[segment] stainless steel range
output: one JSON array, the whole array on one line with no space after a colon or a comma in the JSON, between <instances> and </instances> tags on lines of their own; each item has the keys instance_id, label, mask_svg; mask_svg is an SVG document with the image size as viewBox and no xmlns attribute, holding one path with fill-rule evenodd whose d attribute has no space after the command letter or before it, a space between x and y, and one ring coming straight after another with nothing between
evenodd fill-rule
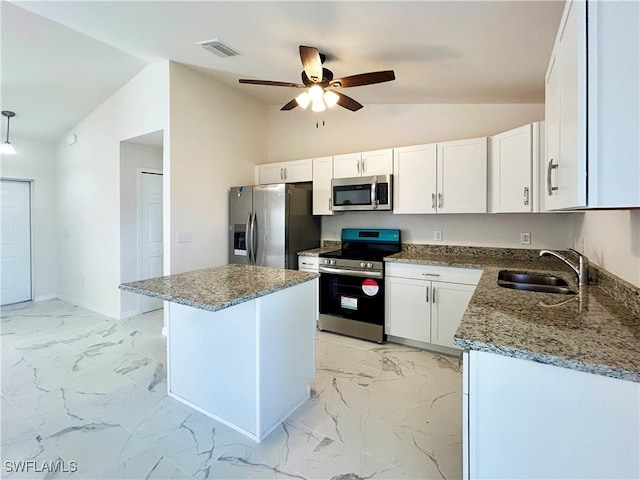
<instances>
[{"instance_id":1,"label":"stainless steel range","mask_svg":"<svg viewBox=\"0 0 640 480\"><path fill-rule=\"evenodd\" d=\"M401 251L400 230L394 229L343 229L341 235L342 249L320 255L319 269L320 273L320 303L319 326L320 330L330 331L381 343L385 340L384 325L385 306L384 301L384 265L383 258Z\"/></svg>"}]
</instances>

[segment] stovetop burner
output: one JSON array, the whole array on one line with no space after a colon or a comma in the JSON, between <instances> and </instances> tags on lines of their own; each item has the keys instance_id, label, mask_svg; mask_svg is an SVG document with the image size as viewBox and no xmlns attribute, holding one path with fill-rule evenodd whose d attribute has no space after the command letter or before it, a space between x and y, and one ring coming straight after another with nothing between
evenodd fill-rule
<instances>
[{"instance_id":1,"label":"stovetop burner","mask_svg":"<svg viewBox=\"0 0 640 480\"><path fill-rule=\"evenodd\" d=\"M336 259L359 260L371 262L382 262L384 257L400 252L401 248L400 237L400 230L394 229L343 229L341 235L342 245L341 249L321 254L320 258Z\"/></svg>"}]
</instances>

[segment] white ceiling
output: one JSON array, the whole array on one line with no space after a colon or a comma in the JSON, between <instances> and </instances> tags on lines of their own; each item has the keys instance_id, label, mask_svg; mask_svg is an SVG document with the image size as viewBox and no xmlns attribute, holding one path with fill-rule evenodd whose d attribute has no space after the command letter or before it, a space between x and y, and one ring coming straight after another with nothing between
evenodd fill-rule
<instances>
[{"instance_id":1,"label":"white ceiling","mask_svg":"<svg viewBox=\"0 0 640 480\"><path fill-rule=\"evenodd\" d=\"M314 46L327 55L325 65L338 77L372 71L394 69L397 81L369 86L349 88L342 91L364 105L375 103L540 103L544 101L544 74L565 1L377 1L373 2L313 1L257 2L235 1L50 1L2 1L2 108L17 112L10 127L13 136L32 138L58 139L148 63L168 59L185 64L269 105L283 105L296 95L292 88L239 85L238 78L247 78L299 82L302 68L297 45ZM243 53L240 57L220 58L195 44L216 37Z\"/></svg>"}]
</instances>

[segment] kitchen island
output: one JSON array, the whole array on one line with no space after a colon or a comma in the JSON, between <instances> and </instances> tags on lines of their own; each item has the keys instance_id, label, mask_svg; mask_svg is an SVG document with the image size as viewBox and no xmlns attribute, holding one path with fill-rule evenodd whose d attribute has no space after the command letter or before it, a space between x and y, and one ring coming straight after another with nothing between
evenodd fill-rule
<instances>
[{"instance_id":1,"label":"kitchen island","mask_svg":"<svg viewBox=\"0 0 640 480\"><path fill-rule=\"evenodd\" d=\"M168 395L259 442L278 426L309 397L311 382L315 375L315 311L318 274L248 265L226 265L218 267L128 283L119 286L122 290L164 299L168 302L167 329L167 353Z\"/></svg>"}]
</instances>

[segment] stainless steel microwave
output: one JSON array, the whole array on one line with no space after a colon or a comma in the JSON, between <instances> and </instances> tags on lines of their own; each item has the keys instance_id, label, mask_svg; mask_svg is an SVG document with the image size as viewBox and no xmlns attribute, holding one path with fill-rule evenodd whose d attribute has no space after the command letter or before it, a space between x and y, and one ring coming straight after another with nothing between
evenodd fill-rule
<instances>
[{"instance_id":1,"label":"stainless steel microwave","mask_svg":"<svg viewBox=\"0 0 640 480\"><path fill-rule=\"evenodd\" d=\"M392 175L378 175L376 176L368 176L348 178L335 178L331 180L332 190L332 210L337 211L389 210L392 210Z\"/></svg>"}]
</instances>

